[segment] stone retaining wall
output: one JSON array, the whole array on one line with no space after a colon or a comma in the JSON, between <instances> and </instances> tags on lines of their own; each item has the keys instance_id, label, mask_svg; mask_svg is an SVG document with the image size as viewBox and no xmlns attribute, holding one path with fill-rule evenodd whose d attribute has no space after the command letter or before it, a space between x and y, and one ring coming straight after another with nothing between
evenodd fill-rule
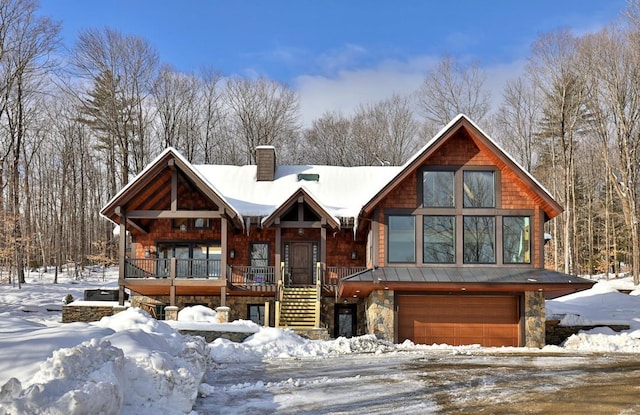
<instances>
[{"instance_id":1,"label":"stone retaining wall","mask_svg":"<svg viewBox=\"0 0 640 415\"><path fill-rule=\"evenodd\" d=\"M93 305L89 306L85 305L64 305L62 311L62 323L81 322L93 322L98 321L105 317L111 316L115 313L113 304L109 303L108 305L100 306Z\"/></svg>"},{"instance_id":2,"label":"stone retaining wall","mask_svg":"<svg viewBox=\"0 0 640 415\"><path fill-rule=\"evenodd\" d=\"M619 332L631 328L627 325L602 325L580 326L559 326L559 320L548 320L546 323L546 344L551 345L560 345L568 338L572 335L580 332L581 331L590 330L597 327L609 327L614 331Z\"/></svg>"},{"instance_id":3,"label":"stone retaining wall","mask_svg":"<svg viewBox=\"0 0 640 415\"><path fill-rule=\"evenodd\" d=\"M199 336L203 337L207 343L213 342L216 339L221 338L229 340L238 343L242 343L246 338L250 336L255 333L238 332L218 331L192 330L184 330L180 329L179 332L184 335Z\"/></svg>"}]
</instances>

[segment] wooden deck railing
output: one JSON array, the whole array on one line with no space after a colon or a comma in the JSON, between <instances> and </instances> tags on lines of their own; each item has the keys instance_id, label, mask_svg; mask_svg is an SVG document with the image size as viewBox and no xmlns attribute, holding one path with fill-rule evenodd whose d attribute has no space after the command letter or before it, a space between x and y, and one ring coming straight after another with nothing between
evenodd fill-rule
<instances>
[{"instance_id":1,"label":"wooden deck railing","mask_svg":"<svg viewBox=\"0 0 640 415\"><path fill-rule=\"evenodd\" d=\"M125 279L171 278L171 258L127 258L125 262ZM226 278L231 284L239 286L269 285L277 283L275 266L227 266ZM222 279L221 259L175 259L175 279ZM319 262L314 268L314 282L320 281L324 286L336 286L341 278L366 270L366 267L350 267L328 266L323 269ZM287 271L283 266L281 271L285 285ZM319 281L318 275L322 275Z\"/></svg>"},{"instance_id":2,"label":"wooden deck railing","mask_svg":"<svg viewBox=\"0 0 640 415\"><path fill-rule=\"evenodd\" d=\"M171 259L159 258L129 258L124 261L126 266L125 273L125 278L171 278ZM176 265L175 278L219 279L221 276L221 261L218 259L175 259Z\"/></svg>"},{"instance_id":3,"label":"wooden deck railing","mask_svg":"<svg viewBox=\"0 0 640 415\"><path fill-rule=\"evenodd\" d=\"M244 285L267 284L275 284L276 279L275 276L275 266L229 266L228 274L228 278L233 285Z\"/></svg>"}]
</instances>

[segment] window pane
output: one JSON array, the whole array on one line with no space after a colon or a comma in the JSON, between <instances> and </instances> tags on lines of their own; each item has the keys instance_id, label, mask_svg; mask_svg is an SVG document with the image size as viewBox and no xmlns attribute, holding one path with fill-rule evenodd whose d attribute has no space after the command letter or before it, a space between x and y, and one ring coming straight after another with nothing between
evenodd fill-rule
<instances>
[{"instance_id":1,"label":"window pane","mask_svg":"<svg viewBox=\"0 0 640 415\"><path fill-rule=\"evenodd\" d=\"M251 266L264 267L268 266L269 260L268 247L268 243L253 243L251 246Z\"/></svg>"},{"instance_id":2,"label":"window pane","mask_svg":"<svg viewBox=\"0 0 640 415\"><path fill-rule=\"evenodd\" d=\"M495 217L471 216L466 216L463 218L464 228L463 236L464 242L463 255L464 263L495 263Z\"/></svg>"},{"instance_id":3,"label":"window pane","mask_svg":"<svg viewBox=\"0 0 640 415\"><path fill-rule=\"evenodd\" d=\"M423 206L428 207L454 207L454 172L450 171L425 171L423 174Z\"/></svg>"},{"instance_id":4,"label":"window pane","mask_svg":"<svg viewBox=\"0 0 640 415\"><path fill-rule=\"evenodd\" d=\"M463 171L464 189L464 207L495 207L494 176L494 172Z\"/></svg>"},{"instance_id":5,"label":"window pane","mask_svg":"<svg viewBox=\"0 0 640 415\"><path fill-rule=\"evenodd\" d=\"M198 229L202 229L209 228L209 219L207 218L198 218L194 220L194 228Z\"/></svg>"},{"instance_id":6,"label":"window pane","mask_svg":"<svg viewBox=\"0 0 640 415\"><path fill-rule=\"evenodd\" d=\"M388 258L389 262L415 262L415 218L412 216L389 216L388 225L388 235L389 239L388 246Z\"/></svg>"},{"instance_id":7,"label":"window pane","mask_svg":"<svg viewBox=\"0 0 640 415\"><path fill-rule=\"evenodd\" d=\"M455 217L451 216L424 216L423 221L423 262L428 263L451 263L455 262Z\"/></svg>"},{"instance_id":8,"label":"window pane","mask_svg":"<svg viewBox=\"0 0 640 415\"><path fill-rule=\"evenodd\" d=\"M503 263L531 263L530 231L530 217L503 217Z\"/></svg>"}]
</instances>

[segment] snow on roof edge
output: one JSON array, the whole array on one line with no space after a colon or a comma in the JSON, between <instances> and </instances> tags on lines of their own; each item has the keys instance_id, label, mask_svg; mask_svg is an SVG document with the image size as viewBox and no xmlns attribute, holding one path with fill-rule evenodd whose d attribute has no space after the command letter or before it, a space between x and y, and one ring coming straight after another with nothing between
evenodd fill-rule
<instances>
[{"instance_id":1,"label":"snow on roof edge","mask_svg":"<svg viewBox=\"0 0 640 415\"><path fill-rule=\"evenodd\" d=\"M218 197L237 214L240 221L244 225L243 217L232 204L230 204L218 189L209 182L179 151L173 147L167 147L149 163L114 196L110 199L100 211L100 215L115 224L116 223L104 214L104 210L127 191L145 174L163 158L169 153L171 153L177 158L184 163L186 167L190 169L193 173L215 192Z\"/></svg>"}]
</instances>

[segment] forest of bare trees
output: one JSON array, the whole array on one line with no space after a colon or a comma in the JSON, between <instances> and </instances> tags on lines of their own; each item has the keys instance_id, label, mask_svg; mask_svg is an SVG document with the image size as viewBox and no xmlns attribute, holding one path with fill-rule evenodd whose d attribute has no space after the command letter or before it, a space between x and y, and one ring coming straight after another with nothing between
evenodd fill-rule
<instances>
[{"instance_id":1,"label":"forest of bare trees","mask_svg":"<svg viewBox=\"0 0 640 415\"><path fill-rule=\"evenodd\" d=\"M640 214L638 200L640 176L640 0L631 1L622 18L597 32L578 36L565 29L540 35L531 46L525 72L505 81L504 90L487 90L486 74L478 63L447 56L426 73L422 84L411 96L394 95L379 102L364 102L350 115L329 110L306 126L301 125L298 93L285 84L265 78L229 77L210 67L191 73L180 72L161 60L153 45L143 38L108 28L88 29L78 33L74 45L61 45L61 24L39 14L37 0L0 0L0 241L0 267L24 283L24 273L35 267L59 267L72 263L77 268L114 261L113 225L99 215L100 208L166 146L176 147L193 163L245 164L254 162L256 145L276 145L280 163L305 163L352 166L356 165L400 165L456 114L465 113L490 135L545 186L565 208L565 213L546 225L554 240L548 255L549 266L571 274L632 271L637 285L640 268Z\"/></svg>"}]
</instances>

